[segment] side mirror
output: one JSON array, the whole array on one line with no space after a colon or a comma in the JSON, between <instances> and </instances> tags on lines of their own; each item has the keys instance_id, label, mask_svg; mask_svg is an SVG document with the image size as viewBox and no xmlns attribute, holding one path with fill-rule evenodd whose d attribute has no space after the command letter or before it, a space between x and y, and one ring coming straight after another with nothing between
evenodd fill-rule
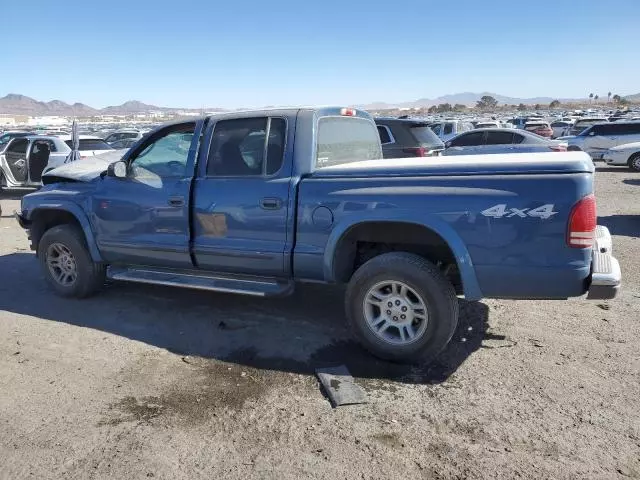
<instances>
[{"instance_id":1,"label":"side mirror","mask_svg":"<svg viewBox=\"0 0 640 480\"><path fill-rule=\"evenodd\" d=\"M118 162L111 163L108 167L107 172L107 176L117 178L126 178L127 174L127 164L123 161L116 161Z\"/></svg>"},{"instance_id":2,"label":"side mirror","mask_svg":"<svg viewBox=\"0 0 640 480\"><path fill-rule=\"evenodd\" d=\"M593 131L589 133L589 136L595 136L595 131L594 133Z\"/></svg>"},{"instance_id":3,"label":"side mirror","mask_svg":"<svg viewBox=\"0 0 640 480\"><path fill-rule=\"evenodd\" d=\"M450 148L452 143L453 142L449 141L445 143L445 148Z\"/></svg>"}]
</instances>

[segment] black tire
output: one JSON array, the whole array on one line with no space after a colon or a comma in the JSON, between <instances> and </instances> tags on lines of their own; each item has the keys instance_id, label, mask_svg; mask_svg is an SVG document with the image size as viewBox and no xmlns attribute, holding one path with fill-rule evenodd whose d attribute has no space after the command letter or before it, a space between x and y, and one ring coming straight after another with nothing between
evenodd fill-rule
<instances>
[{"instance_id":1,"label":"black tire","mask_svg":"<svg viewBox=\"0 0 640 480\"><path fill-rule=\"evenodd\" d=\"M435 265L418 255L402 252L394 252L380 255L368 261L355 272L347 288L345 302L348 323L353 333L365 348L379 358L401 363L428 362L433 360L448 344L457 326L458 318L458 302L454 288ZM428 321L422 334L409 344L399 345L388 342L376 335L366 321L365 300L370 289L384 281L396 281L404 283L418 294L424 302L428 313Z\"/></svg>"},{"instance_id":2,"label":"black tire","mask_svg":"<svg viewBox=\"0 0 640 480\"><path fill-rule=\"evenodd\" d=\"M106 268L104 264L94 262L88 250L83 232L77 226L65 224L56 226L46 231L43 235L38 245L38 257L43 272L48 283L57 294L64 297L85 298L99 291L105 284ZM52 274L47 263L48 249L53 244L60 244L67 248L73 256L76 267L76 278L72 285L63 285L56 280Z\"/></svg>"},{"instance_id":3,"label":"black tire","mask_svg":"<svg viewBox=\"0 0 640 480\"><path fill-rule=\"evenodd\" d=\"M572 145L570 146L568 146L567 151L582 151L579 147Z\"/></svg>"},{"instance_id":4,"label":"black tire","mask_svg":"<svg viewBox=\"0 0 640 480\"><path fill-rule=\"evenodd\" d=\"M628 165L631 170L636 172L640 172L640 152L634 154L630 157L628 161Z\"/></svg>"}]
</instances>

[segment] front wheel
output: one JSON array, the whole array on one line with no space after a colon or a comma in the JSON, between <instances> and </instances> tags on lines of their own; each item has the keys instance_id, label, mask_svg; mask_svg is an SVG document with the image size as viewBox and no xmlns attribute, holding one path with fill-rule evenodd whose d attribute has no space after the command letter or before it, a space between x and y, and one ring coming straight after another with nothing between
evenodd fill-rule
<instances>
[{"instance_id":1,"label":"front wheel","mask_svg":"<svg viewBox=\"0 0 640 480\"><path fill-rule=\"evenodd\" d=\"M86 246L84 236L80 229L72 225L58 225L46 231L40 240L38 247L38 257L46 280L56 293L65 297L84 298L96 292L104 285L106 270L105 265L94 262Z\"/></svg>"},{"instance_id":2,"label":"front wheel","mask_svg":"<svg viewBox=\"0 0 640 480\"><path fill-rule=\"evenodd\" d=\"M458 317L458 303L454 288L435 265L417 255L401 252L382 254L370 260L356 271L348 285L345 302L348 322L351 329L363 346L376 356L388 360L406 363L433 360L447 345L456 329Z\"/></svg>"},{"instance_id":3,"label":"front wheel","mask_svg":"<svg viewBox=\"0 0 640 480\"><path fill-rule=\"evenodd\" d=\"M629 158L628 164L629 168L633 171L640 172L640 152L636 153Z\"/></svg>"}]
</instances>

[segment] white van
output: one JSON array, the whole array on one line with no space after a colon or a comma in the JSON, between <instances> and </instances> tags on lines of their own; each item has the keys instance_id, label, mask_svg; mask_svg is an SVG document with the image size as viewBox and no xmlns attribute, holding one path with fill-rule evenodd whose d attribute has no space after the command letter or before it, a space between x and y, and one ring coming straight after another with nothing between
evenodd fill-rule
<instances>
[{"instance_id":1,"label":"white van","mask_svg":"<svg viewBox=\"0 0 640 480\"><path fill-rule=\"evenodd\" d=\"M601 160L604 154L607 150L620 145L636 142L640 142L640 122L614 122L593 125L585 130L577 136L561 138L567 142L569 151L581 150L587 152L595 160Z\"/></svg>"}]
</instances>

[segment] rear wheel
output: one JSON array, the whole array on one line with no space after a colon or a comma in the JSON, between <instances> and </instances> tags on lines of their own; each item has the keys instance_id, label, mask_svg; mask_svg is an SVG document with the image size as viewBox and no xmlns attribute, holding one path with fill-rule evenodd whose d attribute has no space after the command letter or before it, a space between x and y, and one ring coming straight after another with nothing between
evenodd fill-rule
<instances>
[{"instance_id":1,"label":"rear wheel","mask_svg":"<svg viewBox=\"0 0 640 480\"><path fill-rule=\"evenodd\" d=\"M346 311L350 328L365 348L380 358L400 362L430 361L434 359L449 342L457 326L458 304L454 288L437 267L420 256L408 253L395 252L381 255L369 260L356 271L348 286L346 297Z\"/></svg>"},{"instance_id":2,"label":"rear wheel","mask_svg":"<svg viewBox=\"0 0 640 480\"><path fill-rule=\"evenodd\" d=\"M567 150L570 151L580 151L582 150L578 147L573 145L569 146L568 146Z\"/></svg>"},{"instance_id":3,"label":"rear wheel","mask_svg":"<svg viewBox=\"0 0 640 480\"><path fill-rule=\"evenodd\" d=\"M640 172L640 152L634 154L629 158L628 163L629 168L634 171L639 172Z\"/></svg>"},{"instance_id":4,"label":"rear wheel","mask_svg":"<svg viewBox=\"0 0 640 480\"><path fill-rule=\"evenodd\" d=\"M58 225L46 231L40 240L38 247L38 257L46 280L57 294L67 297L83 298L89 296L99 290L104 284L106 272L106 266L93 261L87 248L83 233L76 227L72 225Z\"/></svg>"}]
</instances>

